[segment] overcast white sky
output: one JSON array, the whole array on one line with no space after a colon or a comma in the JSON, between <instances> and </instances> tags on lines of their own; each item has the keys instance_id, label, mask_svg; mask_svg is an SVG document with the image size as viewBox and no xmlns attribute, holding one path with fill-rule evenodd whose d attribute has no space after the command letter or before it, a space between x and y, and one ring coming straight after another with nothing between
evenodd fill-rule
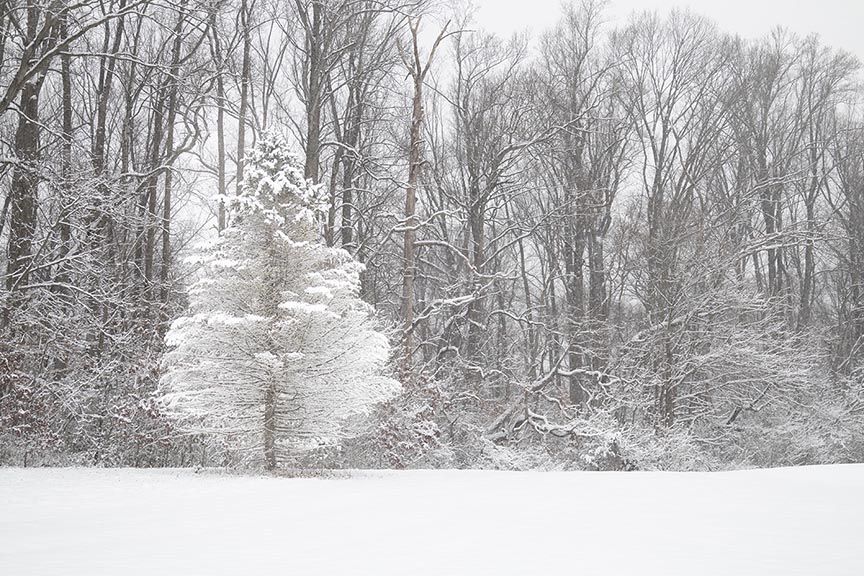
<instances>
[{"instance_id":1,"label":"overcast white sky","mask_svg":"<svg viewBox=\"0 0 864 576\"><path fill-rule=\"evenodd\" d=\"M864 62L864 0L611 0L606 13L612 22L624 22L632 11L650 10L667 11L674 7L689 7L695 12L708 16L716 21L721 29L748 37L759 37L770 31L774 26L781 25L800 34L819 33L825 43L851 52ZM528 27L536 33L555 22L562 0L474 0L478 7L477 18L483 28L505 35Z\"/></svg>"}]
</instances>

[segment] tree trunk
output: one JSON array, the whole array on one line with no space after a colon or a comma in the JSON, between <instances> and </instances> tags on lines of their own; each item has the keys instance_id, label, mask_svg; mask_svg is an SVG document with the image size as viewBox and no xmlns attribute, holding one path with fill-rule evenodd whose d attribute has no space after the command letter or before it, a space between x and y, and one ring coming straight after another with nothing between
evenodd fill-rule
<instances>
[{"instance_id":1,"label":"tree trunk","mask_svg":"<svg viewBox=\"0 0 864 576\"><path fill-rule=\"evenodd\" d=\"M415 77L412 105L412 119L409 143L409 177L406 192L403 249L402 317L404 322L402 370L403 380L410 383L413 378L413 339L414 307L414 282L416 270L415 255L416 229L417 225L416 213L416 197L422 158L422 131L424 110L422 100L423 79L418 73Z\"/></svg>"},{"instance_id":2,"label":"tree trunk","mask_svg":"<svg viewBox=\"0 0 864 576\"><path fill-rule=\"evenodd\" d=\"M217 175L219 200L218 205L217 226L220 233L226 226L226 213L224 199L226 192L226 158L225 135L225 111L224 66L222 49L217 26L217 12L214 8L210 16L210 26L212 37L213 55L218 68L216 78L216 92L217 114L216 122L217 140Z\"/></svg>"},{"instance_id":3,"label":"tree trunk","mask_svg":"<svg viewBox=\"0 0 864 576\"><path fill-rule=\"evenodd\" d=\"M278 462L276 448L276 423L278 398L277 383L278 373L272 372L264 383L264 388L263 449L264 462L266 469L271 470L276 469ZM276 289L280 282L278 275L280 256L276 248L276 243L274 231L270 223L266 223L264 238L269 259L265 274L266 280L261 303L264 314L274 322L279 313L279 294ZM271 335L268 335L268 346L266 351L275 355L279 353L279 347Z\"/></svg>"},{"instance_id":4,"label":"tree trunk","mask_svg":"<svg viewBox=\"0 0 864 576\"><path fill-rule=\"evenodd\" d=\"M419 22L408 20L413 50L409 66L409 73L413 80L412 117L409 140L409 170L404 213L403 262L403 275L401 305L403 324L403 353L401 361L401 375L404 383L410 384L413 380L413 375L414 287L416 271L415 253L416 233L419 224L416 215L416 199L422 163L424 109L423 104L423 84L437 48L445 37L447 24L441 31L433 44L425 64L420 61L418 41Z\"/></svg>"},{"instance_id":5,"label":"tree trunk","mask_svg":"<svg viewBox=\"0 0 864 576\"><path fill-rule=\"evenodd\" d=\"M18 124L15 135L15 150L17 162L13 171L10 193L9 235L7 252L8 258L6 281L7 290L12 291L27 284L31 266L32 250L36 227L39 177L37 167L39 159L40 130L39 113L39 99L42 82L29 82L22 87L20 98Z\"/></svg>"},{"instance_id":6,"label":"tree trunk","mask_svg":"<svg viewBox=\"0 0 864 576\"><path fill-rule=\"evenodd\" d=\"M180 72L180 59L182 44L182 31L185 19L186 0L180 2L177 24L174 31L174 41L172 49L171 75L168 102L165 153L167 158L168 166L165 177L162 212L160 284L160 326L163 330L168 319L167 307L169 295L169 275L171 264L171 225L173 172L172 167L174 152L174 136L178 102L178 88L177 84Z\"/></svg>"},{"instance_id":7,"label":"tree trunk","mask_svg":"<svg viewBox=\"0 0 864 576\"><path fill-rule=\"evenodd\" d=\"M354 105L349 108L351 120L345 129L345 143L351 149L342 156L343 172L341 218L341 239L342 247L354 253L354 235L353 212L355 199L354 192L357 187L356 174L356 163L360 138L361 125L363 118L361 96L349 100ZM352 94L357 91L353 89Z\"/></svg>"},{"instance_id":8,"label":"tree trunk","mask_svg":"<svg viewBox=\"0 0 864 576\"><path fill-rule=\"evenodd\" d=\"M68 273L69 265L65 260L71 249L71 210L73 201L72 162L73 115L72 100L71 56L67 53L60 55L61 65L61 87L62 131L60 201L61 205L58 220L58 226L60 235L59 260L55 277L57 282L61 284L67 284L71 281ZM60 26L60 37L65 40L67 36L67 25L65 15Z\"/></svg>"},{"instance_id":9,"label":"tree trunk","mask_svg":"<svg viewBox=\"0 0 864 576\"><path fill-rule=\"evenodd\" d=\"M583 274L585 242L583 236L584 232L578 224L570 224L576 229L571 229L569 237L564 243L565 275L565 292L567 304L568 348L568 363L570 370L581 369L584 361L582 351L583 347L580 342L582 336L584 313L584 279ZM588 399L583 388L581 375L571 375L569 383L569 401L575 405L581 405Z\"/></svg>"},{"instance_id":10,"label":"tree trunk","mask_svg":"<svg viewBox=\"0 0 864 576\"><path fill-rule=\"evenodd\" d=\"M245 150L245 135L246 129L251 67L251 48L250 11L247 0L242 0L240 12L243 49L241 75L241 86L238 119L237 161L236 184L236 189L238 196L242 190L244 174Z\"/></svg>"},{"instance_id":11,"label":"tree trunk","mask_svg":"<svg viewBox=\"0 0 864 576\"><path fill-rule=\"evenodd\" d=\"M603 332L608 320L609 310L609 301L606 286L606 274L604 262L604 248L603 237L596 231L592 231L588 238L589 268L589 307L590 327L592 335L591 366L593 370L602 370L606 365L608 353L606 349L606 339Z\"/></svg>"},{"instance_id":12,"label":"tree trunk","mask_svg":"<svg viewBox=\"0 0 864 576\"><path fill-rule=\"evenodd\" d=\"M145 242L143 258L144 280L147 298L147 302L144 303L145 309L149 311L149 304L154 301L153 279L155 244L157 221L157 202L159 173L163 159L161 152L164 126L164 91L167 86L164 83L159 91L159 95L153 109L153 127L151 136L150 169L153 173L147 182L145 196L146 212L142 214L145 230ZM171 79L165 79L166 84ZM146 311L145 316L150 313Z\"/></svg>"},{"instance_id":13,"label":"tree trunk","mask_svg":"<svg viewBox=\"0 0 864 576\"><path fill-rule=\"evenodd\" d=\"M308 57L307 100L306 106L307 124L304 176L316 183L320 180L320 145L321 127L323 67L321 43L322 39L323 25L322 3L315 0L312 4L312 18L311 27L306 30L306 45Z\"/></svg>"}]
</instances>

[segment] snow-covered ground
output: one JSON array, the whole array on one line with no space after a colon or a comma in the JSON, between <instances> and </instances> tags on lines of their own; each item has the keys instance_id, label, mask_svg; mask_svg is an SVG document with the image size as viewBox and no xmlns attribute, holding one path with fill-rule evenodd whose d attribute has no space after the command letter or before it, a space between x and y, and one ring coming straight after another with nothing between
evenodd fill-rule
<instances>
[{"instance_id":1,"label":"snow-covered ground","mask_svg":"<svg viewBox=\"0 0 864 576\"><path fill-rule=\"evenodd\" d=\"M0 469L0 574L6 576L45 575L252 576L369 574L374 576L595 574L723 576L757 575L860 576L864 573L864 465L718 473L520 473L461 471L356 473L349 479L254 478L178 471L71 469Z\"/></svg>"}]
</instances>

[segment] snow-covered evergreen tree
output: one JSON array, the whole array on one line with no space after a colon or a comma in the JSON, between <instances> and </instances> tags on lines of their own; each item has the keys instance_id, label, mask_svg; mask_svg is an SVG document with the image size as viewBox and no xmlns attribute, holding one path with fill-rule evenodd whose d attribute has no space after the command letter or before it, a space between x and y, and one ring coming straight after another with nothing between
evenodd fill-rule
<instances>
[{"instance_id":1,"label":"snow-covered evergreen tree","mask_svg":"<svg viewBox=\"0 0 864 576\"><path fill-rule=\"evenodd\" d=\"M358 297L360 265L345 250L327 247L316 240L315 214L323 208L319 187L304 179L301 163L280 137L268 133L249 157L242 194L224 199L229 207L230 225L195 258L202 266L201 278L189 288L190 313L176 320L168 331L161 383L165 407L188 430L224 434L233 446L244 451L251 463L263 461L269 469L284 461L290 451L333 442L340 438L346 418L367 412L374 404L390 399L399 391L399 383L381 374L389 353L387 337L374 329L371 308Z\"/></svg>"}]
</instances>

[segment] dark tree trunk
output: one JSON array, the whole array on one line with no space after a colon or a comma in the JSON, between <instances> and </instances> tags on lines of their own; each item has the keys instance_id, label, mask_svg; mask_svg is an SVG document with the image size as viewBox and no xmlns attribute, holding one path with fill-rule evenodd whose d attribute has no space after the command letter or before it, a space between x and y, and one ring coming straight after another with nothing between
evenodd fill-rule
<instances>
[{"instance_id":1,"label":"dark tree trunk","mask_svg":"<svg viewBox=\"0 0 864 576\"><path fill-rule=\"evenodd\" d=\"M161 308L161 326L164 330L168 317L167 307L169 295L169 276L171 264L171 228L173 171L171 166L174 155L174 135L178 104L178 88L177 84L180 72L180 61L182 42L182 31L185 20L185 0L180 5L178 19L174 32L174 40L172 50L171 74L168 101L165 153L168 165L165 177L162 212L160 284L160 291L159 300Z\"/></svg>"},{"instance_id":2,"label":"dark tree trunk","mask_svg":"<svg viewBox=\"0 0 864 576\"><path fill-rule=\"evenodd\" d=\"M238 121L237 163L236 182L236 190L239 195L243 186L245 154L245 134L246 130L251 68L251 25L250 21L251 11L247 0L242 0L240 12L243 49L241 75L241 85Z\"/></svg>"},{"instance_id":3,"label":"dark tree trunk","mask_svg":"<svg viewBox=\"0 0 864 576\"><path fill-rule=\"evenodd\" d=\"M158 99L153 108L150 159L150 169L152 173L147 183L144 196L146 209L142 215L145 229L145 241L143 257L144 283L147 297L146 310L149 310L149 304L153 302L155 294L153 289L155 245L158 216L157 212L158 190L158 182L163 160L162 152L163 134L165 126L164 116L165 110L164 92L166 87L164 83L159 92ZM171 79L165 79L166 84Z\"/></svg>"},{"instance_id":4,"label":"dark tree trunk","mask_svg":"<svg viewBox=\"0 0 864 576\"><path fill-rule=\"evenodd\" d=\"M606 341L603 331L608 321L609 309L609 300L606 285L606 274L604 260L604 244L602 235L595 230L588 236L589 270L589 307L590 327L592 335L591 366L593 370L602 370L605 366L608 354Z\"/></svg>"},{"instance_id":5,"label":"dark tree trunk","mask_svg":"<svg viewBox=\"0 0 864 576\"><path fill-rule=\"evenodd\" d=\"M39 99L42 82L29 82L22 87L19 105L18 125L15 134L15 150L17 162L13 171L10 193L9 234L7 253L8 259L6 282L7 289L12 291L27 284L33 256L33 243L36 230L39 176L38 171L40 136L39 109Z\"/></svg>"},{"instance_id":6,"label":"dark tree trunk","mask_svg":"<svg viewBox=\"0 0 864 576\"><path fill-rule=\"evenodd\" d=\"M55 276L58 283L65 284L70 282L68 264L65 259L71 249L72 228L70 220L73 200L72 159L73 118L72 96L71 57L67 52L60 56L61 64L62 140L61 159L61 181L60 185L61 195L61 204L58 225L60 237L59 260ZM60 32L61 39L65 39L67 35L67 26L65 16L61 23Z\"/></svg>"},{"instance_id":7,"label":"dark tree trunk","mask_svg":"<svg viewBox=\"0 0 864 576\"><path fill-rule=\"evenodd\" d=\"M304 174L306 178L318 183L320 175L320 149L322 102L323 63L322 58L323 9L322 2L312 2L312 17L311 26L307 27L306 34L306 45L308 57L307 100L306 104L307 126Z\"/></svg>"}]
</instances>

